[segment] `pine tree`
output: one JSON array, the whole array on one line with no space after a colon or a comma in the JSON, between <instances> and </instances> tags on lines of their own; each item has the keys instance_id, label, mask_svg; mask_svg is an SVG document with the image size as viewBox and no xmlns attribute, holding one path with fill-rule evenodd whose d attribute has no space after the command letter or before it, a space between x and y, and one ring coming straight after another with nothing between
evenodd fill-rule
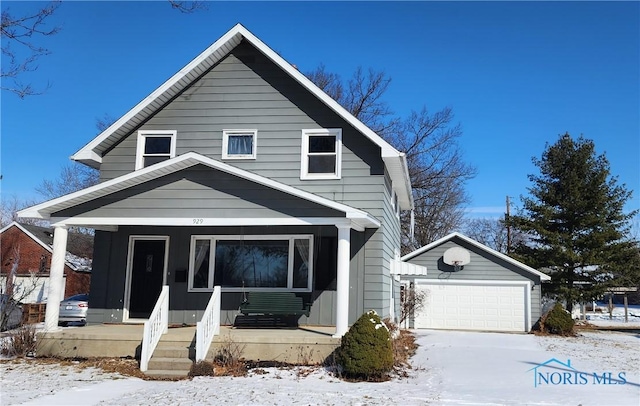
<instances>
[{"instance_id":1,"label":"pine tree","mask_svg":"<svg viewBox=\"0 0 640 406\"><path fill-rule=\"evenodd\" d=\"M550 274L552 283L543 287L545 294L566 302L567 308L570 312L573 304L596 299L610 286L637 286L640 280L638 242L630 238L631 220L637 212L625 213L624 206L633 194L623 185L618 185L617 178L611 176L609 163L604 155L596 155L594 142L581 137L575 140L567 132L553 145L547 144L541 159L533 158L533 162L540 170L540 175L529 175L532 186L528 189L530 196L522 198L523 206L521 213L511 219L514 228L523 232L528 238L516 247L515 254L526 263Z\"/></svg>"}]
</instances>

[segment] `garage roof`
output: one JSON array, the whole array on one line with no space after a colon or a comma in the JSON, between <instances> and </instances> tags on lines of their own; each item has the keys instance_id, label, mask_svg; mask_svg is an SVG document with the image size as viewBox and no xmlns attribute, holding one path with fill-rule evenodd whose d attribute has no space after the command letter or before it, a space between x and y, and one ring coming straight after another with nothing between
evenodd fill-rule
<instances>
[{"instance_id":1,"label":"garage roof","mask_svg":"<svg viewBox=\"0 0 640 406\"><path fill-rule=\"evenodd\" d=\"M551 279L551 277L529 266L522 263L479 242L458 232L454 232L446 236L420 248L406 255L401 258L402 261L407 261L444 243L457 238L490 254L516 266L525 271L539 277L543 281L547 281Z\"/></svg>"}]
</instances>

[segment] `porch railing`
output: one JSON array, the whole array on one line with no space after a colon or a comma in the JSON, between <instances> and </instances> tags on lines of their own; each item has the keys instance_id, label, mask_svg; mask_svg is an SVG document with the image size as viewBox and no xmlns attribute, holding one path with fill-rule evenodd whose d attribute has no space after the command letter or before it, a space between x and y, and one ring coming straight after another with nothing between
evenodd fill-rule
<instances>
[{"instance_id":1,"label":"porch railing","mask_svg":"<svg viewBox=\"0 0 640 406\"><path fill-rule=\"evenodd\" d=\"M169 293L169 286L165 285L162 289L161 293L149 318L144 324L144 328L141 352L140 370L143 372L147 371L149 361L162 335L168 332Z\"/></svg>"},{"instance_id":2,"label":"porch railing","mask_svg":"<svg viewBox=\"0 0 640 406\"><path fill-rule=\"evenodd\" d=\"M197 322L196 329L196 362L204 360L209 350L212 340L215 335L219 335L220 327L221 288L220 286L215 286L201 321Z\"/></svg>"},{"instance_id":3,"label":"porch railing","mask_svg":"<svg viewBox=\"0 0 640 406\"><path fill-rule=\"evenodd\" d=\"M427 275L427 268L423 266L416 265L398 260L391 260L391 275L407 275L422 276Z\"/></svg>"}]
</instances>

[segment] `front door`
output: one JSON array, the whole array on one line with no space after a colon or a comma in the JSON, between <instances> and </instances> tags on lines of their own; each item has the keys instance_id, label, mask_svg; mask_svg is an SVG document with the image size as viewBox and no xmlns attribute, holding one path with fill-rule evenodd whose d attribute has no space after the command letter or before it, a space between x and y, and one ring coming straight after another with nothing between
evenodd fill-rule
<instances>
[{"instance_id":1,"label":"front door","mask_svg":"<svg viewBox=\"0 0 640 406\"><path fill-rule=\"evenodd\" d=\"M162 288L165 270L165 258L167 238L160 239L133 239L132 244L130 270L129 309L129 318L138 319L145 319L149 317L158 298Z\"/></svg>"}]
</instances>

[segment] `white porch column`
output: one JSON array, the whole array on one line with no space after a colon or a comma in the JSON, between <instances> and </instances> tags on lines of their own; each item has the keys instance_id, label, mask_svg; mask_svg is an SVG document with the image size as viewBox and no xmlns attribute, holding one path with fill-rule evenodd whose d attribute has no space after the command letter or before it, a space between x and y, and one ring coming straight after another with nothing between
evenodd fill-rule
<instances>
[{"instance_id":1,"label":"white porch column","mask_svg":"<svg viewBox=\"0 0 640 406\"><path fill-rule=\"evenodd\" d=\"M59 304L62 299L62 292L64 280L63 279L67 242L68 231L66 226L54 226L53 252L50 271L48 295L45 318L45 332L54 331L58 329L59 311Z\"/></svg>"},{"instance_id":2,"label":"white porch column","mask_svg":"<svg viewBox=\"0 0 640 406\"><path fill-rule=\"evenodd\" d=\"M336 333L332 336L338 338L343 336L348 330L349 302L349 284L350 262L350 234L351 228L347 225L336 225L338 230L337 265L336 303Z\"/></svg>"}]
</instances>

